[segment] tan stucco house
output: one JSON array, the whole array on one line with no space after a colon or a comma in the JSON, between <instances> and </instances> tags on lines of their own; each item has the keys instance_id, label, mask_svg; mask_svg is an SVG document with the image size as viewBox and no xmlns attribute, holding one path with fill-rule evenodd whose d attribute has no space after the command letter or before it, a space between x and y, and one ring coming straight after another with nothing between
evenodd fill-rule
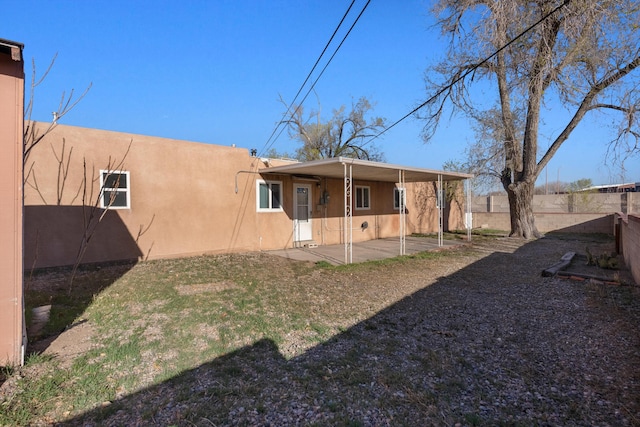
<instances>
[{"instance_id":1,"label":"tan stucco house","mask_svg":"<svg viewBox=\"0 0 640 427\"><path fill-rule=\"evenodd\" d=\"M76 127L58 124L32 152L25 167L25 268L73 265L87 230L92 233L82 263L135 259L140 260L217 253L279 249L308 245L350 244L354 242L421 232L436 232L443 217L443 228L464 228L462 204L452 206L444 217L436 202L436 182L466 179L468 175L342 158L303 162L254 157L248 149ZM35 129L41 132L49 125L35 123Z\"/></svg>"},{"instance_id":2,"label":"tan stucco house","mask_svg":"<svg viewBox=\"0 0 640 427\"><path fill-rule=\"evenodd\" d=\"M21 44L0 39L0 207L0 365L23 363L26 340L24 320L23 272L39 268L129 260L141 260L221 253L293 248L304 246L343 244L345 249L345 262L350 262L353 242L398 236L402 255L404 236L412 234L464 228L464 202L448 203L445 197L435 197L447 182L464 180L470 175L343 158L304 162L256 157L254 150L47 123L30 122L26 128L32 137L45 136L24 158L24 76Z\"/></svg>"}]
</instances>

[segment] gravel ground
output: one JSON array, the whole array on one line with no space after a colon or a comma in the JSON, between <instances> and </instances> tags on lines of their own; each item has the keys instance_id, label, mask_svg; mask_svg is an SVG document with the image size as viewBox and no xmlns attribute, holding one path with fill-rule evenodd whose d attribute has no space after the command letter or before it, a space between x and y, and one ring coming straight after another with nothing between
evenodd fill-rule
<instances>
[{"instance_id":1,"label":"gravel ground","mask_svg":"<svg viewBox=\"0 0 640 427\"><path fill-rule=\"evenodd\" d=\"M334 314L340 333L327 341L311 346L300 337L288 336L280 346L266 339L212 361L161 384L155 385L63 424L116 426L123 425L283 426L309 425L382 426L448 425L453 426L492 425L640 426L640 291L635 284L616 286L592 280L583 281L541 277L541 272L569 251L584 252L585 240L546 238L527 243L506 238L484 241L459 250L457 256L420 260L344 271L316 270L308 277L297 277L284 271L290 263L260 255L261 260L276 266L288 280L296 280L300 292L295 297L317 300L318 312ZM610 243L588 243L592 251L609 249ZM354 304L362 307L358 317L344 315ZM624 274L616 279L629 280Z\"/></svg>"}]
</instances>

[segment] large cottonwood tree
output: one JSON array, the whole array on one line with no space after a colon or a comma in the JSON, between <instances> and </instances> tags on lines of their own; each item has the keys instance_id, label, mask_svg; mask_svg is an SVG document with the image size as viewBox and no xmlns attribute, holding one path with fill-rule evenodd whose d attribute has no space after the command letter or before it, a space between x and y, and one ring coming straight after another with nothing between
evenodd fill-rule
<instances>
[{"instance_id":1,"label":"large cottonwood tree","mask_svg":"<svg viewBox=\"0 0 640 427\"><path fill-rule=\"evenodd\" d=\"M540 235L533 220L532 201L536 178L583 119L593 119L595 111L607 111L616 124L612 132L608 151L617 155L637 155L640 137L638 114L640 107L640 5L634 0L437 0L433 10L438 19L438 26L449 41L447 56L427 72L426 82L429 93L439 94L426 104L421 117L425 119L425 140L432 136L443 112L450 106L466 115L493 135L501 135L497 145L501 158L500 180L509 197L512 236L534 238ZM563 115L568 112L566 122L551 138L547 149L539 145L540 125L546 114ZM478 120L496 117L495 111L499 120ZM532 25L531 30L517 37Z\"/></svg>"}]
</instances>

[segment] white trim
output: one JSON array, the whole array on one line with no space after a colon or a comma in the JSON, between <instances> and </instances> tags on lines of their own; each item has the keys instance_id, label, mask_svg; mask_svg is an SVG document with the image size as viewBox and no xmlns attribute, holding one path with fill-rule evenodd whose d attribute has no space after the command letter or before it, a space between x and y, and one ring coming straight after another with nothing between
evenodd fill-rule
<instances>
[{"instance_id":1,"label":"white trim","mask_svg":"<svg viewBox=\"0 0 640 427\"><path fill-rule=\"evenodd\" d=\"M353 217L352 213L353 201L353 190L352 186L353 174L353 165L351 164L343 163L344 193L344 215L343 234L345 257L345 264L351 264L353 260L352 254L353 244Z\"/></svg>"},{"instance_id":2,"label":"white trim","mask_svg":"<svg viewBox=\"0 0 640 427\"><path fill-rule=\"evenodd\" d=\"M100 199L100 208L105 209L118 210L127 209L131 209L130 192L131 185L130 176L130 172L121 170L99 170L100 184L100 191L99 195ZM116 206L107 204L106 206L104 203L104 191L114 191L118 193L125 193L126 197L126 206ZM109 176L116 174L126 176L126 187L122 188L104 187L104 176L106 173Z\"/></svg>"},{"instance_id":3,"label":"white trim","mask_svg":"<svg viewBox=\"0 0 640 427\"><path fill-rule=\"evenodd\" d=\"M353 177L361 181L382 182L388 182L397 183L399 169L405 172L405 182L435 182L440 174L446 180L459 180L473 177L472 174L435 170L390 164L343 157L336 157L306 162L284 165L261 170L261 173L292 174L343 179L343 169L342 165L347 164L353 166Z\"/></svg>"},{"instance_id":4,"label":"white trim","mask_svg":"<svg viewBox=\"0 0 640 427\"><path fill-rule=\"evenodd\" d=\"M283 212L283 185L282 181L260 180L256 180L256 212ZM260 185L267 185L268 189L269 199L268 198L269 208L260 208ZM279 208L272 208L272 186L275 184L279 185Z\"/></svg>"},{"instance_id":5,"label":"white trim","mask_svg":"<svg viewBox=\"0 0 640 427\"><path fill-rule=\"evenodd\" d=\"M403 201L403 205L406 206L406 187L394 187L393 198L393 206L394 210L398 210L400 209L400 205L396 203L396 194L398 193L402 194ZM397 202L400 202L400 199L398 198Z\"/></svg>"},{"instance_id":6,"label":"white trim","mask_svg":"<svg viewBox=\"0 0 640 427\"><path fill-rule=\"evenodd\" d=\"M359 185L355 185L355 192L354 190L355 196L355 209L358 210L370 210L371 208L371 187L369 186ZM366 206L359 207L357 206L358 202L358 190L361 189L366 189ZM363 203L365 200L363 197ZM364 192L363 191L363 195L364 197Z\"/></svg>"},{"instance_id":7,"label":"white trim","mask_svg":"<svg viewBox=\"0 0 640 427\"><path fill-rule=\"evenodd\" d=\"M398 170L399 180L398 179L399 190L397 187L399 196L398 199L399 204L398 208L399 216L400 254L401 256L405 255L406 251L406 197L405 176L405 172L402 170ZM395 196L394 199L395 202Z\"/></svg>"},{"instance_id":8,"label":"white trim","mask_svg":"<svg viewBox=\"0 0 640 427\"><path fill-rule=\"evenodd\" d=\"M439 173L438 177L437 190L437 199L438 221L439 225L438 226L438 246L441 247L443 246L443 237L444 205L444 196L443 177Z\"/></svg>"},{"instance_id":9,"label":"white trim","mask_svg":"<svg viewBox=\"0 0 640 427\"><path fill-rule=\"evenodd\" d=\"M311 184L303 183L293 183L293 216L294 242L300 242L309 240L313 240L313 224L312 220L313 216L313 190ZM300 188L304 188L308 190L307 216L308 220L303 227L309 226L306 230L310 234L307 236L302 236L300 223L298 216L298 203L297 190Z\"/></svg>"}]
</instances>

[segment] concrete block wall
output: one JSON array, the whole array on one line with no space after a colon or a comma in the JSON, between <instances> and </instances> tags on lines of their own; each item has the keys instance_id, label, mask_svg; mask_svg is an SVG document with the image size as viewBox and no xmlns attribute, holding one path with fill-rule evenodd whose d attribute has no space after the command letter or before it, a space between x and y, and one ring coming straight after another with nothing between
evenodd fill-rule
<instances>
[{"instance_id":1,"label":"concrete block wall","mask_svg":"<svg viewBox=\"0 0 640 427\"><path fill-rule=\"evenodd\" d=\"M534 196L534 212L557 213L564 213L568 212L568 202L567 195L557 195L538 195Z\"/></svg>"},{"instance_id":2,"label":"concrete block wall","mask_svg":"<svg viewBox=\"0 0 640 427\"><path fill-rule=\"evenodd\" d=\"M495 212L491 213L487 212L472 212L472 228L488 228L498 230L510 230L510 217L509 213L499 212Z\"/></svg>"},{"instance_id":3,"label":"concrete block wall","mask_svg":"<svg viewBox=\"0 0 640 427\"><path fill-rule=\"evenodd\" d=\"M606 213L610 214L615 212L630 213L640 213L640 193L580 193L552 195L535 195L533 201L533 208L535 213ZM509 209L508 199L506 195L498 196L477 196L472 198L471 203L472 212L477 213L483 212L508 213Z\"/></svg>"},{"instance_id":4,"label":"concrete block wall","mask_svg":"<svg viewBox=\"0 0 640 427\"><path fill-rule=\"evenodd\" d=\"M507 196L489 196L489 202L488 206L491 208L491 212L510 212L509 204Z\"/></svg>"},{"instance_id":5,"label":"concrete block wall","mask_svg":"<svg viewBox=\"0 0 640 427\"><path fill-rule=\"evenodd\" d=\"M490 212L489 202L490 198L486 196L473 196L470 201L471 207L471 212Z\"/></svg>"},{"instance_id":6,"label":"concrete block wall","mask_svg":"<svg viewBox=\"0 0 640 427\"><path fill-rule=\"evenodd\" d=\"M611 213L615 212L619 212L623 210L623 200L628 198L626 195L632 193L575 193L567 196L569 200L569 212L607 212Z\"/></svg>"},{"instance_id":7,"label":"concrete block wall","mask_svg":"<svg viewBox=\"0 0 640 427\"><path fill-rule=\"evenodd\" d=\"M619 213L615 215L615 222L620 227L616 227L620 234L617 238L619 242L619 250L622 254L626 265L631 272L636 284L640 284L640 215L632 214L627 215Z\"/></svg>"},{"instance_id":8,"label":"concrete block wall","mask_svg":"<svg viewBox=\"0 0 640 427\"><path fill-rule=\"evenodd\" d=\"M622 207L621 212L629 214L636 214L636 215L640 214L640 193L636 192L629 192L627 193L623 193L623 196L621 202Z\"/></svg>"},{"instance_id":9,"label":"concrete block wall","mask_svg":"<svg viewBox=\"0 0 640 427\"><path fill-rule=\"evenodd\" d=\"M535 216L536 225L539 231L545 233L555 231L561 232L582 233L594 233L613 234L613 214L586 214L576 213L572 214L554 213L548 213L542 214L536 213ZM496 213L477 212L472 214L473 220L473 228L487 228L510 231L510 218L509 213L500 212Z\"/></svg>"},{"instance_id":10,"label":"concrete block wall","mask_svg":"<svg viewBox=\"0 0 640 427\"><path fill-rule=\"evenodd\" d=\"M535 213L535 221L539 231L546 233L551 231L574 233L599 233L613 235L613 214L575 213L570 214L560 213Z\"/></svg>"}]
</instances>

